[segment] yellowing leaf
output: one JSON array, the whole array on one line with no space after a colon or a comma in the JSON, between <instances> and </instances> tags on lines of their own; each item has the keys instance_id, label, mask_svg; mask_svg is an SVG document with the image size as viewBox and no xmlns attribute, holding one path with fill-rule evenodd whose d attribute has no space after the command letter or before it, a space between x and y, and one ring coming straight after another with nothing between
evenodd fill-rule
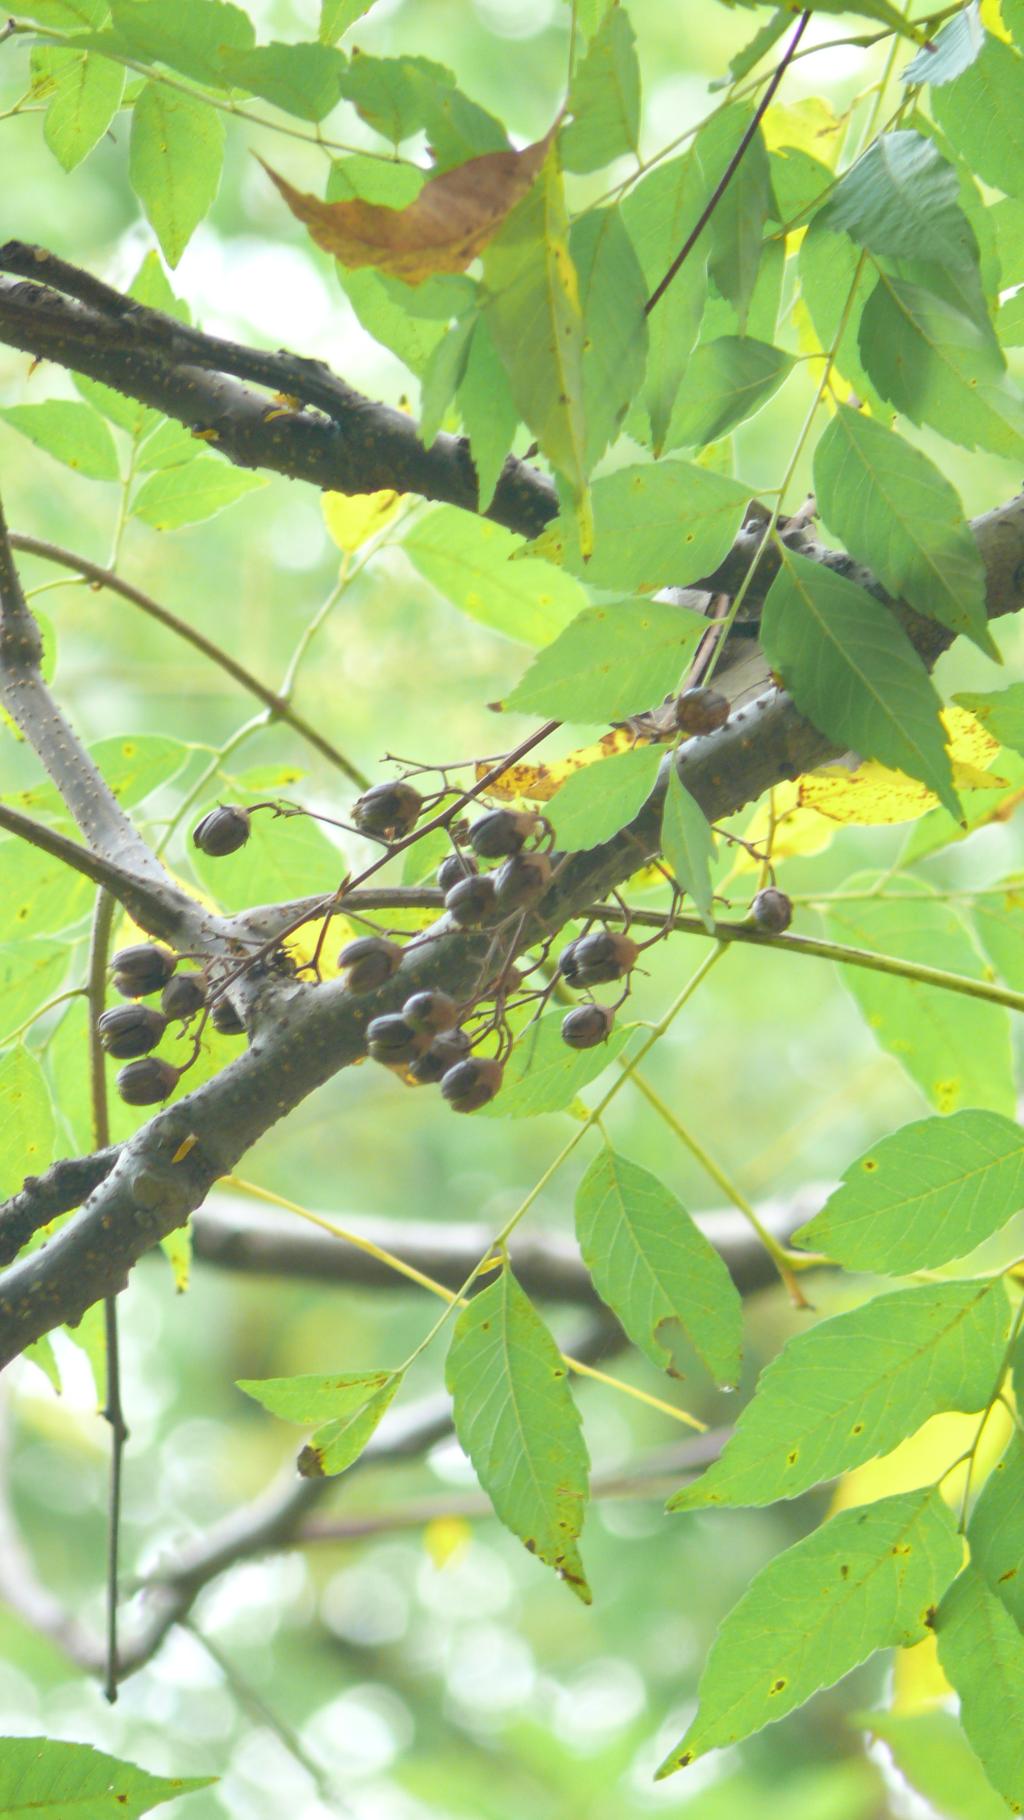
<instances>
[{"instance_id":1,"label":"yellowing leaf","mask_svg":"<svg viewBox=\"0 0 1024 1820\"><path fill-rule=\"evenodd\" d=\"M326 529L333 542L345 553L352 553L391 522L397 513L403 495L391 489L369 493L351 495L329 491L322 496L323 513Z\"/></svg>"},{"instance_id":2,"label":"yellowing leaf","mask_svg":"<svg viewBox=\"0 0 1024 1820\"><path fill-rule=\"evenodd\" d=\"M1006 42L1012 42L1011 35L1004 22L1001 9L1001 0L981 0L979 19L986 31Z\"/></svg>"},{"instance_id":3,"label":"yellowing leaf","mask_svg":"<svg viewBox=\"0 0 1024 1820\"><path fill-rule=\"evenodd\" d=\"M835 829L826 817L813 808L802 806L799 782L788 781L775 786L769 797L759 804L744 832L744 840L761 852L767 853L776 865L789 858L816 854L828 846L835 834ZM760 871L760 862L744 848L739 848L729 877Z\"/></svg>"},{"instance_id":4,"label":"yellowing leaf","mask_svg":"<svg viewBox=\"0 0 1024 1820\"><path fill-rule=\"evenodd\" d=\"M834 166L841 143L841 124L825 99L811 96L791 105L776 104L769 107L762 120L761 127L767 150L771 152L783 147L796 147L830 166Z\"/></svg>"},{"instance_id":5,"label":"yellowing leaf","mask_svg":"<svg viewBox=\"0 0 1024 1820\"><path fill-rule=\"evenodd\" d=\"M471 1526L465 1519L455 1516L446 1516L433 1519L426 1524L423 1534L424 1548L434 1567L440 1571L452 1560L463 1554L471 1539Z\"/></svg>"},{"instance_id":6,"label":"yellowing leaf","mask_svg":"<svg viewBox=\"0 0 1024 1820\"><path fill-rule=\"evenodd\" d=\"M942 1493L947 1503L957 1509L964 1490L965 1455L971 1447L978 1429L978 1416L949 1411L930 1418L923 1426L883 1457L869 1461L841 1476L829 1507L832 1512L870 1503L876 1499L920 1488L942 1478ZM972 1486L976 1491L986 1470L994 1466L1003 1452L1013 1424L1002 1405L997 1405L985 1428L972 1471ZM950 1471L958 1459L964 1463Z\"/></svg>"},{"instance_id":7,"label":"yellowing leaf","mask_svg":"<svg viewBox=\"0 0 1024 1820\"><path fill-rule=\"evenodd\" d=\"M306 226L314 242L350 269L370 266L414 286L435 273L460 273L483 251L516 203L527 193L546 156L551 134L519 151L497 151L484 154L428 180L414 200L404 208L395 209L357 199L328 203L296 189L264 163L264 168L293 214Z\"/></svg>"},{"instance_id":8,"label":"yellowing leaf","mask_svg":"<svg viewBox=\"0 0 1024 1820\"><path fill-rule=\"evenodd\" d=\"M550 764L521 762L510 767L489 786L486 795L505 802L523 798L533 802L545 802L551 799L571 775L597 762L651 742L637 738L628 727L619 727L607 732L594 744L574 750L565 757ZM477 780L486 773L487 765L478 763L476 767Z\"/></svg>"},{"instance_id":9,"label":"yellowing leaf","mask_svg":"<svg viewBox=\"0 0 1024 1820\"><path fill-rule=\"evenodd\" d=\"M799 803L836 822L869 825L896 823L917 819L937 806L939 798L922 783L874 761L864 761L851 770L841 765L826 767L799 780ZM962 708L944 709L941 717L948 734L947 745L952 760L955 789L1006 789L1006 780L987 771L1000 746L975 717Z\"/></svg>"}]
</instances>

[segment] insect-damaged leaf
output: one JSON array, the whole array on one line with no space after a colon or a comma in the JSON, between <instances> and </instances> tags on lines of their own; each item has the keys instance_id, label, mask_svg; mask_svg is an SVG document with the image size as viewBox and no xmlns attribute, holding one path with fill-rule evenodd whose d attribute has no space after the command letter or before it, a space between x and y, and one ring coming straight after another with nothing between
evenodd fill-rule
<instances>
[{"instance_id":1,"label":"insect-damaged leaf","mask_svg":"<svg viewBox=\"0 0 1024 1820\"><path fill-rule=\"evenodd\" d=\"M548 1331L507 1265L494 1282L474 1297L458 1319L446 1366L446 1383L453 1398L456 1433L501 1521L547 1564L552 1565L586 1604L592 1600L577 1547L587 1497L589 1461L577 1410L566 1381L566 1367Z\"/></svg>"},{"instance_id":2,"label":"insect-damaged leaf","mask_svg":"<svg viewBox=\"0 0 1024 1820\"><path fill-rule=\"evenodd\" d=\"M658 1775L666 1776L714 1748L734 1743L798 1707L820 1688L830 1686L879 1648L914 1645L926 1636L930 1612L958 1569L962 1551L954 1520L936 1488L926 1488L843 1512L767 1564L721 1626L699 1686L699 1712L682 1740L663 1763Z\"/></svg>"},{"instance_id":3,"label":"insect-damaged leaf","mask_svg":"<svg viewBox=\"0 0 1024 1820\"><path fill-rule=\"evenodd\" d=\"M525 195L544 162L551 135L519 151L499 151L484 154L428 180L408 207L395 209L355 199L330 204L298 190L264 163L264 167L293 214L306 226L315 242L349 269L371 266L415 286L434 273L461 273L486 246L517 202Z\"/></svg>"}]
</instances>

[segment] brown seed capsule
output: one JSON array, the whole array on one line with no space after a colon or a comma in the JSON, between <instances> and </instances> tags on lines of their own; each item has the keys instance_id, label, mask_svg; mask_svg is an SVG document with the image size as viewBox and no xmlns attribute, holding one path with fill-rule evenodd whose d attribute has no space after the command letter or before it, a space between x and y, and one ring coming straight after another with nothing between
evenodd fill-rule
<instances>
[{"instance_id":1,"label":"brown seed capsule","mask_svg":"<svg viewBox=\"0 0 1024 1820\"><path fill-rule=\"evenodd\" d=\"M361 937L347 944L338 955L338 967L345 972L348 989L355 994L366 993L376 989L395 973L402 961L402 950L399 945L378 937Z\"/></svg>"},{"instance_id":2,"label":"brown seed capsule","mask_svg":"<svg viewBox=\"0 0 1024 1820\"><path fill-rule=\"evenodd\" d=\"M469 829L469 842L476 854L483 858L498 858L518 853L529 837L537 831L539 817L529 812L500 809L491 812L478 819Z\"/></svg>"},{"instance_id":3,"label":"brown seed capsule","mask_svg":"<svg viewBox=\"0 0 1024 1820\"><path fill-rule=\"evenodd\" d=\"M142 1059L131 1062L118 1073L116 1083L121 1098L128 1104L141 1106L159 1103L167 1099L177 1083L180 1071L169 1063L154 1056L147 1056Z\"/></svg>"},{"instance_id":4,"label":"brown seed capsule","mask_svg":"<svg viewBox=\"0 0 1024 1820\"><path fill-rule=\"evenodd\" d=\"M140 1004L131 1004L107 1010L96 1020L101 1046L107 1054L119 1059L126 1059L143 1056L156 1047L166 1028L167 1019L162 1013Z\"/></svg>"},{"instance_id":5,"label":"brown seed capsule","mask_svg":"<svg viewBox=\"0 0 1024 1820\"><path fill-rule=\"evenodd\" d=\"M144 943L130 946L115 953L110 962L110 967L116 988L123 996L133 998L143 997L160 990L175 971L177 964L176 956L167 948L154 944Z\"/></svg>"},{"instance_id":6,"label":"brown seed capsule","mask_svg":"<svg viewBox=\"0 0 1024 1820\"><path fill-rule=\"evenodd\" d=\"M220 857L229 855L244 846L248 840L251 832L249 811L239 805L221 805L208 813L193 830L193 843L201 851L210 856Z\"/></svg>"},{"instance_id":7,"label":"brown seed capsule","mask_svg":"<svg viewBox=\"0 0 1024 1820\"><path fill-rule=\"evenodd\" d=\"M559 969L569 986L576 989L617 980L625 976L635 964L639 951L636 943L623 933L603 929L579 938L563 950L559 958Z\"/></svg>"},{"instance_id":8,"label":"brown seed capsule","mask_svg":"<svg viewBox=\"0 0 1024 1820\"><path fill-rule=\"evenodd\" d=\"M415 1031L400 1014L386 1014L371 1020L367 1026L366 1032L368 1053L374 1060L391 1065L413 1061L429 1044L429 1034Z\"/></svg>"},{"instance_id":9,"label":"brown seed capsule","mask_svg":"<svg viewBox=\"0 0 1024 1820\"><path fill-rule=\"evenodd\" d=\"M486 1104L496 1096L502 1083L502 1065L493 1058L469 1057L448 1070L441 1082L441 1093L455 1112L472 1112Z\"/></svg>"},{"instance_id":10,"label":"brown seed capsule","mask_svg":"<svg viewBox=\"0 0 1024 1820\"><path fill-rule=\"evenodd\" d=\"M220 1034L231 1035L241 1035L246 1033L246 1026L234 1007L225 997L218 999L212 1007L210 1020L213 1026Z\"/></svg>"},{"instance_id":11,"label":"brown seed capsule","mask_svg":"<svg viewBox=\"0 0 1024 1820\"><path fill-rule=\"evenodd\" d=\"M504 912L531 905L543 895L551 880L551 864L546 855L538 852L516 854L506 860L494 876L496 906Z\"/></svg>"},{"instance_id":12,"label":"brown seed capsule","mask_svg":"<svg viewBox=\"0 0 1024 1820\"><path fill-rule=\"evenodd\" d=\"M165 986L161 995L162 1010L168 1019L186 1019L202 1008L206 1000L206 990L202 974L194 971L176 974Z\"/></svg>"},{"instance_id":13,"label":"brown seed capsule","mask_svg":"<svg viewBox=\"0 0 1024 1820\"><path fill-rule=\"evenodd\" d=\"M777 934L784 932L792 921L793 907L790 898L782 891L774 887L767 887L757 893L751 908L752 919L757 927L766 933Z\"/></svg>"},{"instance_id":14,"label":"brown seed capsule","mask_svg":"<svg viewBox=\"0 0 1024 1820\"><path fill-rule=\"evenodd\" d=\"M570 1046L579 1049L588 1049L606 1041L614 1024L614 1011L602 1005L592 1003L579 1006L568 1012L561 1025L561 1035L564 1042Z\"/></svg>"},{"instance_id":15,"label":"brown seed capsule","mask_svg":"<svg viewBox=\"0 0 1024 1820\"><path fill-rule=\"evenodd\" d=\"M483 922L495 909L495 886L493 878L486 873L465 879L446 893L445 908L459 927L473 927Z\"/></svg>"},{"instance_id":16,"label":"brown seed capsule","mask_svg":"<svg viewBox=\"0 0 1024 1820\"><path fill-rule=\"evenodd\" d=\"M720 728L727 722L730 712L730 703L724 695L715 689L697 687L684 692L676 699L675 710L676 725L682 730L690 734L708 734Z\"/></svg>"},{"instance_id":17,"label":"brown seed capsule","mask_svg":"<svg viewBox=\"0 0 1024 1820\"><path fill-rule=\"evenodd\" d=\"M478 869L475 861L472 856L452 853L441 863L437 872L437 882L442 891L448 891L468 877L477 873Z\"/></svg>"},{"instance_id":18,"label":"brown seed capsule","mask_svg":"<svg viewBox=\"0 0 1024 1820\"><path fill-rule=\"evenodd\" d=\"M420 992L411 996L402 1007L401 1015L413 1030L431 1035L451 1030L457 1018L457 1007L454 1000L443 991L433 990Z\"/></svg>"},{"instance_id":19,"label":"brown seed capsule","mask_svg":"<svg viewBox=\"0 0 1024 1820\"><path fill-rule=\"evenodd\" d=\"M435 1036L426 1050L411 1063L407 1073L417 1084L436 1084L458 1063L469 1054L469 1038L463 1030L448 1030Z\"/></svg>"},{"instance_id":20,"label":"brown seed capsule","mask_svg":"<svg viewBox=\"0 0 1024 1820\"><path fill-rule=\"evenodd\" d=\"M421 812L423 799L416 789L404 782L381 784L373 787L358 798L351 811L353 824L362 833L383 838L390 841L399 839L412 830Z\"/></svg>"}]
</instances>

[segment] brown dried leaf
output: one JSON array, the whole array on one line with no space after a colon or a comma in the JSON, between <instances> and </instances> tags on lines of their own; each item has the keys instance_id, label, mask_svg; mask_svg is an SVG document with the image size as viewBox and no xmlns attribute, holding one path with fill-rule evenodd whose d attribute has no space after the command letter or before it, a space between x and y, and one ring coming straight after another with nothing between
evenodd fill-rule
<instances>
[{"instance_id":1,"label":"brown dried leaf","mask_svg":"<svg viewBox=\"0 0 1024 1820\"><path fill-rule=\"evenodd\" d=\"M491 240L508 214L527 192L543 164L552 138L552 133L521 150L486 153L428 180L411 204L399 210L357 199L328 203L295 189L264 162L264 167L294 215L306 226L314 242L350 269L369 266L414 285L435 274L461 273Z\"/></svg>"}]
</instances>

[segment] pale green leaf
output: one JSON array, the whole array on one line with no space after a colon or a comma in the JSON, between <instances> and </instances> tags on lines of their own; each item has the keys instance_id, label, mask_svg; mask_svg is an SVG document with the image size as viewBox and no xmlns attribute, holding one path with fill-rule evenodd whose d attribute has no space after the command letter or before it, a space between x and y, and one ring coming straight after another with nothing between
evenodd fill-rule
<instances>
[{"instance_id":1,"label":"pale green leaf","mask_svg":"<svg viewBox=\"0 0 1024 1820\"><path fill-rule=\"evenodd\" d=\"M154 473L140 487L132 502L131 513L159 531L173 530L212 516L251 492L267 485L267 476L234 466L213 456L198 456L186 464Z\"/></svg>"},{"instance_id":2,"label":"pale green leaf","mask_svg":"<svg viewBox=\"0 0 1024 1820\"><path fill-rule=\"evenodd\" d=\"M988 184L1018 197L1024 190L1024 60L1017 51L997 37L986 35L980 53L955 79L933 91L930 107L938 124L973 170Z\"/></svg>"},{"instance_id":3,"label":"pale green leaf","mask_svg":"<svg viewBox=\"0 0 1024 1820\"><path fill-rule=\"evenodd\" d=\"M371 9L375 0L321 0L318 38L322 44L334 44L354 23Z\"/></svg>"},{"instance_id":4,"label":"pale green leaf","mask_svg":"<svg viewBox=\"0 0 1024 1820\"><path fill-rule=\"evenodd\" d=\"M446 1384L452 1397L456 1433L500 1519L534 1554L557 1571L586 1604L592 1599L577 1546L587 1497L589 1462L578 1413L567 1383L567 1369L546 1327L506 1264L497 1279L473 1297L458 1319L446 1366Z\"/></svg>"},{"instance_id":5,"label":"pale green leaf","mask_svg":"<svg viewBox=\"0 0 1024 1820\"><path fill-rule=\"evenodd\" d=\"M883 401L861 357L860 328L869 292L869 264L847 234L830 232L815 215L801 243L798 259L801 299L810 316L821 349L835 349L835 367L861 400L869 404L881 422L891 421L894 410Z\"/></svg>"},{"instance_id":6,"label":"pale green leaf","mask_svg":"<svg viewBox=\"0 0 1024 1820\"><path fill-rule=\"evenodd\" d=\"M928 457L885 426L841 404L816 448L814 460L815 492L823 518L857 560L867 564L893 597L905 599L920 612L973 639L989 655L995 654L987 621L985 569L955 488Z\"/></svg>"},{"instance_id":7,"label":"pale green leaf","mask_svg":"<svg viewBox=\"0 0 1024 1820\"><path fill-rule=\"evenodd\" d=\"M546 814L554 827L558 848L571 851L589 848L610 839L633 819L653 789L664 753L660 746L656 744L637 747L598 761L572 773L548 804Z\"/></svg>"},{"instance_id":8,"label":"pale green leaf","mask_svg":"<svg viewBox=\"0 0 1024 1820\"><path fill-rule=\"evenodd\" d=\"M567 721L605 723L655 706L679 684L708 623L704 615L657 600L637 598L584 609L536 659L505 701L506 708Z\"/></svg>"},{"instance_id":9,"label":"pale green leaf","mask_svg":"<svg viewBox=\"0 0 1024 1820\"><path fill-rule=\"evenodd\" d=\"M360 1407L349 1411L319 1429L301 1451L297 1463L300 1474L305 1477L333 1476L345 1470L361 1455L389 1408L402 1382L401 1375L397 1374Z\"/></svg>"},{"instance_id":10,"label":"pale green leaf","mask_svg":"<svg viewBox=\"0 0 1024 1820\"><path fill-rule=\"evenodd\" d=\"M586 442L586 465L589 472L616 436L624 418L643 382L647 355L646 288L644 276L618 210L594 208L575 219L570 236L570 252L577 271L583 324L582 379Z\"/></svg>"},{"instance_id":11,"label":"pale green leaf","mask_svg":"<svg viewBox=\"0 0 1024 1820\"><path fill-rule=\"evenodd\" d=\"M959 182L955 171L930 140L917 132L901 130L881 134L838 181L817 219L832 231L847 231L854 241L874 254L928 260L950 265L976 265L979 253L972 229L959 205Z\"/></svg>"},{"instance_id":12,"label":"pale green leaf","mask_svg":"<svg viewBox=\"0 0 1024 1820\"><path fill-rule=\"evenodd\" d=\"M913 84L930 84L933 89L950 82L970 66L982 51L987 35L981 24L979 7L975 0L969 0L962 10L946 23L931 43L920 51L900 73L902 81Z\"/></svg>"},{"instance_id":13,"label":"pale green leaf","mask_svg":"<svg viewBox=\"0 0 1024 1820\"><path fill-rule=\"evenodd\" d=\"M960 1699L960 1721L967 1738L978 1757L987 1777L1016 1813L1024 1810L1024 1759L1019 1742L1024 1731L1024 1637L1002 1603L990 1591L981 1574L968 1565L941 1601L935 1625L940 1665Z\"/></svg>"},{"instance_id":14,"label":"pale green leaf","mask_svg":"<svg viewBox=\"0 0 1024 1820\"><path fill-rule=\"evenodd\" d=\"M177 264L194 230L212 205L220 180L224 146L223 117L210 106L182 91L148 81L133 109L130 149L130 181L155 231L165 258L172 267Z\"/></svg>"},{"instance_id":15,"label":"pale green leaf","mask_svg":"<svg viewBox=\"0 0 1024 1820\"><path fill-rule=\"evenodd\" d=\"M989 1783L954 1714L940 1707L914 1711L868 1712L854 1720L886 1746L899 1773L924 1797L934 1812L948 1820L1006 1820L1007 1806Z\"/></svg>"},{"instance_id":16,"label":"pale green leaf","mask_svg":"<svg viewBox=\"0 0 1024 1820\"><path fill-rule=\"evenodd\" d=\"M422 375L420 415L418 435L425 448L430 448L443 424L445 415L464 377L470 348L479 320L475 313L468 313L453 325L432 350Z\"/></svg>"},{"instance_id":17,"label":"pale green leaf","mask_svg":"<svg viewBox=\"0 0 1024 1820\"><path fill-rule=\"evenodd\" d=\"M509 637L530 644L546 644L570 622L587 602L580 584L546 562L531 559L512 561L522 548L520 541L498 524L443 505L416 519L402 540L402 548L420 574L461 611Z\"/></svg>"},{"instance_id":18,"label":"pale green leaf","mask_svg":"<svg viewBox=\"0 0 1024 1820\"><path fill-rule=\"evenodd\" d=\"M144 63L161 62L195 81L221 87L230 87L230 79L224 68L224 54L249 48L255 41L254 25L245 10L227 0L111 0L111 19L115 38L123 52Z\"/></svg>"},{"instance_id":19,"label":"pale green leaf","mask_svg":"<svg viewBox=\"0 0 1024 1820\"><path fill-rule=\"evenodd\" d=\"M686 1766L708 1751L737 1742L803 1704L820 1688L831 1686L878 1649L915 1644L926 1637L932 1609L959 1567L961 1551L954 1520L935 1487L881 1499L874 1504L843 1511L768 1563L723 1622L700 1682L698 1712L684 1737L661 1766L660 1777Z\"/></svg>"},{"instance_id":20,"label":"pale green leaf","mask_svg":"<svg viewBox=\"0 0 1024 1820\"><path fill-rule=\"evenodd\" d=\"M389 1384L395 1375L392 1371L379 1371L338 1375L304 1374L281 1378L236 1380L237 1386L274 1415L299 1425L309 1425L337 1419L363 1408L370 1399Z\"/></svg>"},{"instance_id":21,"label":"pale green leaf","mask_svg":"<svg viewBox=\"0 0 1024 1820\"><path fill-rule=\"evenodd\" d=\"M100 480L116 480L119 472L117 454L113 438L107 424L88 404L54 399L42 403L14 405L0 409L0 418L46 452L85 477Z\"/></svg>"},{"instance_id":22,"label":"pale green leaf","mask_svg":"<svg viewBox=\"0 0 1024 1820\"><path fill-rule=\"evenodd\" d=\"M458 403L477 476L479 492L478 505L481 512L490 505L520 419L510 391L506 373L484 321L478 318L469 349L465 371L458 393Z\"/></svg>"},{"instance_id":23,"label":"pale green leaf","mask_svg":"<svg viewBox=\"0 0 1024 1820\"><path fill-rule=\"evenodd\" d=\"M0 1053L0 1196L6 1197L19 1190L26 1174L40 1175L52 1161L54 1142L54 1118L49 1090L39 1064L34 1055L20 1044Z\"/></svg>"},{"instance_id":24,"label":"pale green leaf","mask_svg":"<svg viewBox=\"0 0 1024 1820\"><path fill-rule=\"evenodd\" d=\"M721 1455L699 1480L673 1495L669 1509L762 1505L797 1495L815 1484L887 1452L936 1413L946 1410L976 1411L986 1405L997 1383L1009 1326L1009 1304L1001 1279L920 1285L883 1295L792 1338L762 1373L753 1399L744 1409Z\"/></svg>"},{"instance_id":25,"label":"pale green leaf","mask_svg":"<svg viewBox=\"0 0 1024 1820\"><path fill-rule=\"evenodd\" d=\"M3 891L0 895L0 942L60 931L82 918L90 906L95 886L81 874L18 839L0 842L0 877L3 881Z\"/></svg>"},{"instance_id":26,"label":"pale green leaf","mask_svg":"<svg viewBox=\"0 0 1024 1820\"><path fill-rule=\"evenodd\" d=\"M1024 1131L1012 1120L979 1108L909 1124L873 1146L844 1172L842 1184L829 1198L823 1210L794 1234L793 1242L810 1250L822 1250L849 1270L902 1274L965 1257L1024 1207Z\"/></svg>"},{"instance_id":27,"label":"pale green leaf","mask_svg":"<svg viewBox=\"0 0 1024 1820\"><path fill-rule=\"evenodd\" d=\"M793 368L794 356L775 347L747 337L725 336L699 344L688 363L685 383L674 408L665 441L665 447L705 445L724 435L754 414L774 394Z\"/></svg>"},{"instance_id":28,"label":"pale green leaf","mask_svg":"<svg viewBox=\"0 0 1024 1820\"><path fill-rule=\"evenodd\" d=\"M575 1206L576 1229L582 1256L602 1300L613 1310L631 1340L660 1368L679 1376L680 1341L694 1349L718 1384L735 1387L739 1375L742 1339L742 1308L740 1296L719 1254L672 1192L654 1174L605 1147L588 1169L579 1186Z\"/></svg>"},{"instance_id":29,"label":"pale green leaf","mask_svg":"<svg viewBox=\"0 0 1024 1820\"><path fill-rule=\"evenodd\" d=\"M958 705L964 707L977 718L1000 744L1018 753L1024 754L1024 683L1016 683L1001 691L993 692L959 692L952 698Z\"/></svg>"},{"instance_id":30,"label":"pale green leaf","mask_svg":"<svg viewBox=\"0 0 1024 1820\"><path fill-rule=\"evenodd\" d=\"M605 1070L623 1049L629 1035L629 1026L614 1027L606 1042L582 1051L566 1044L559 1035L565 1013L564 1009L546 1014L520 1036L505 1067L501 1091L476 1117L523 1118L570 1109L579 1092Z\"/></svg>"},{"instance_id":31,"label":"pale green leaf","mask_svg":"<svg viewBox=\"0 0 1024 1820\"><path fill-rule=\"evenodd\" d=\"M105 1820L106 1815L136 1820L158 1806L215 1783L216 1777L156 1777L135 1765L110 1756L89 1745L42 1737L5 1737L0 1748L0 1811L6 1817L32 1816L32 1820Z\"/></svg>"},{"instance_id":32,"label":"pale green leaf","mask_svg":"<svg viewBox=\"0 0 1024 1820\"><path fill-rule=\"evenodd\" d=\"M8 1040L62 988L67 974L71 953L67 944L36 938L0 944L0 1042Z\"/></svg>"},{"instance_id":33,"label":"pale green leaf","mask_svg":"<svg viewBox=\"0 0 1024 1820\"><path fill-rule=\"evenodd\" d=\"M213 857L190 845L190 861L205 891L226 911L238 912L259 903L280 901L294 894L295 881L301 880L305 892L329 892L336 888L347 867L344 855L317 823L303 816L275 818L270 810L253 815L249 841L231 856ZM194 826L215 803L209 802L194 809Z\"/></svg>"},{"instance_id":34,"label":"pale green leaf","mask_svg":"<svg viewBox=\"0 0 1024 1820\"><path fill-rule=\"evenodd\" d=\"M661 850L677 883L691 898L709 934L714 931L712 872L715 855L714 837L704 813L681 781L676 766L671 765L661 831Z\"/></svg>"},{"instance_id":35,"label":"pale green leaf","mask_svg":"<svg viewBox=\"0 0 1024 1820\"><path fill-rule=\"evenodd\" d=\"M108 786L123 808L127 808L145 799L152 791L178 774L190 756L190 749L181 742L162 735L139 734L135 735L114 735L92 743L87 749L91 760L101 772ZM71 818L61 795L52 784L44 783L2 798L28 814L70 824ZM70 901L75 902L73 885L69 881L67 891Z\"/></svg>"},{"instance_id":36,"label":"pale green leaf","mask_svg":"<svg viewBox=\"0 0 1024 1820\"><path fill-rule=\"evenodd\" d=\"M73 170L103 137L121 103L125 78L124 68L106 58L86 51L72 50L57 46L42 46L33 51L32 62L35 75L33 87L48 103L43 126L44 141L65 170Z\"/></svg>"},{"instance_id":37,"label":"pale green leaf","mask_svg":"<svg viewBox=\"0 0 1024 1820\"><path fill-rule=\"evenodd\" d=\"M788 549L764 604L760 637L769 662L802 713L838 744L924 781L954 815L960 812L939 715L940 700L917 653L891 611L859 585Z\"/></svg>"},{"instance_id":38,"label":"pale green leaf","mask_svg":"<svg viewBox=\"0 0 1024 1820\"><path fill-rule=\"evenodd\" d=\"M852 967L840 969L843 982L858 1004L876 1040L898 1059L939 1112L951 1113L962 1107L981 1106L1012 1117L1016 1108L1011 1065L1010 1015L1003 1007L900 977ZM865 893L863 901L832 904L827 911L828 935L844 944L977 979L986 977L986 966L954 904L938 899L926 883L904 874L899 900L870 895L878 875L860 874L844 882L843 891Z\"/></svg>"},{"instance_id":39,"label":"pale green leaf","mask_svg":"<svg viewBox=\"0 0 1024 1820\"><path fill-rule=\"evenodd\" d=\"M709 84L710 91L715 91L732 85L748 75L779 39L792 26L792 15L788 8L778 7L767 22L757 30L752 38L730 60L728 74L718 77Z\"/></svg>"},{"instance_id":40,"label":"pale green leaf","mask_svg":"<svg viewBox=\"0 0 1024 1820\"><path fill-rule=\"evenodd\" d=\"M747 313L757 279L762 254L764 226L773 206L769 164L762 134L758 126L705 228L709 273L721 293L737 310L739 333L746 333ZM696 135L692 155L702 175L706 197L710 200L755 116L748 103L734 103L710 114Z\"/></svg>"},{"instance_id":41,"label":"pale green leaf","mask_svg":"<svg viewBox=\"0 0 1024 1820\"><path fill-rule=\"evenodd\" d=\"M624 7L614 6L609 9L574 70L567 104L572 120L560 131L559 148L563 168L577 173L600 169L620 155L638 150L641 85L632 24Z\"/></svg>"},{"instance_id":42,"label":"pale green leaf","mask_svg":"<svg viewBox=\"0 0 1024 1820\"><path fill-rule=\"evenodd\" d=\"M1014 1429L1003 1457L992 1469L982 1487L970 1519L967 1532L973 1566L1019 1627L1024 1627L1024 1443L1019 1430ZM1018 1398L1021 1390L1019 1366L1014 1367L1014 1386Z\"/></svg>"},{"instance_id":43,"label":"pale green leaf","mask_svg":"<svg viewBox=\"0 0 1024 1820\"><path fill-rule=\"evenodd\" d=\"M707 296L707 250L700 241L648 319L649 353L640 403L648 418L654 453L661 454L671 414L697 336ZM622 206L622 215L640 263L648 292L653 292L695 224L708 197L704 174L692 154L661 163L628 191Z\"/></svg>"},{"instance_id":44,"label":"pale green leaf","mask_svg":"<svg viewBox=\"0 0 1024 1820\"><path fill-rule=\"evenodd\" d=\"M751 495L747 486L688 462L669 459L647 465L626 467L596 480L591 490L595 527L593 556L585 561L574 525L560 517L528 547L531 554L548 555L599 588L646 592L668 585L686 586L714 570L732 546Z\"/></svg>"},{"instance_id":45,"label":"pale green leaf","mask_svg":"<svg viewBox=\"0 0 1024 1820\"><path fill-rule=\"evenodd\" d=\"M233 86L246 89L283 111L305 120L319 122L331 112L340 99L342 75L348 64L341 52L325 44L272 42L246 49L222 52L220 61Z\"/></svg>"},{"instance_id":46,"label":"pale green leaf","mask_svg":"<svg viewBox=\"0 0 1024 1820\"><path fill-rule=\"evenodd\" d=\"M138 472L148 472L182 466L198 457L205 444L187 426L173 419L158 419L154 428L145 438L138 450L135 466Z\"/></svg>"}]
</instances>

